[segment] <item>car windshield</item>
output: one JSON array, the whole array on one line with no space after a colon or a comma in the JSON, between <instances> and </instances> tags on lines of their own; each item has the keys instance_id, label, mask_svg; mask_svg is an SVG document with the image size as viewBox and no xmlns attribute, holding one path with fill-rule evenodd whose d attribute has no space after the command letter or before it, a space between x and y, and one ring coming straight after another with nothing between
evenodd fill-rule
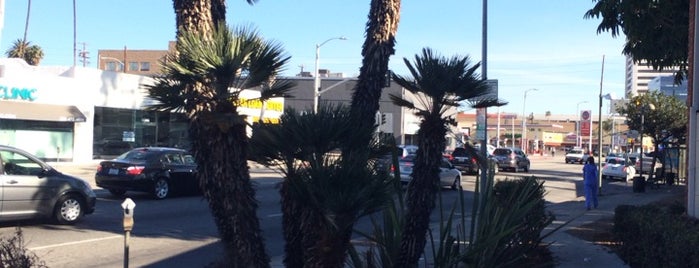
<instances>
[{"instance_id":1,"label":"car windshield","mask_svg":"<svg viewBox=\"0 0 699 268\"><path fill-rule=\"evenodd\" d=\"M621 159L611 158L613 159L607 159L607 163L610 164L616 164L623 165L625 164L625 160Z\"/></svg>"},{"instance_id":2,"label":"car windshield","mask_svg":"<svg viewBox=\"0 0 699 268\"><path fill-rule=\"evenodd\" d=\"M495 155L508 155L512 153L512 150L505 148L497 148L499 149L495 149L493 153Z\"/></svg>"},{"instance_id":3,"label":"car windshield","mask_svg":"<svg viewBox=\"0 0 699 268\"><path fill-rule=\"evenodd\" d=\"M116 158L118 160L139 161L144 161L150 157L151 155L155 155L158 153L156 152L151 150L145 149L138 149L136 150L132 150L125 153L121 155Z\"/></svg>"},{"instance_id":4,"label":"car windshield","mask_svg":"<svg viewBox=\"0 0 699 268\"><path fill-rule=\"evenodd\" d=\"M455 148L453 152L452 151L452 156L459 157L467 156L467 152L465 148Z\"/></svg>"},{"instance_id":5,"label":"car windshield","mask_svg":"<svg viewBox=\"0 0 699 268\"><path fill-rule=\"evenodd\" d=\"M583 151L578 149L572 149L574 150L570 150L569 153L572 154L583 154Z\"/></svg>"}]
</instances>

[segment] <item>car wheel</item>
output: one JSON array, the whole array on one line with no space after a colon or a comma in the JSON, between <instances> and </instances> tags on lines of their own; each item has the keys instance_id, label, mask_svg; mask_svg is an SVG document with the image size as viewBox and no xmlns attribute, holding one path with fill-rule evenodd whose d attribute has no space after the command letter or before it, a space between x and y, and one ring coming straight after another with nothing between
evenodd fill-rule
<instances>
[{"instance_id":1,"label":"car wheel","mask_svg":"<svg viewBox=\"0 0 699 268\"><path fill-rule=\"evenodd\" d=\"M82 217L84 213L83 204L82 200L73 195L65 195L59 198L54 210L54 216L56 221L60 224L73 224L79 221Z\"/></svg>"},{"instance_id":2,"label":"car wheel","mask_svg":"<svg viewBox=\"0 0 699 268\"><path fill-rule=\"evenodd\" d=\"M451 188L452 190L456 190L461 188L461 181L459 176L456 176L453 183L452 182Z\"/></svg>"},{"instance_id":3,"label":"car wheel","mask_svg":"<svg viewBox=\"0 0 699 268\"><path fill-rule=\"evenodd\" d=\"M170 184L168 182L165 178L158 178L155 182L153 192L156 199L163 199L167 198L170 194L171 190L170 188Z\"/></svg>"},{"instance_id":4,"label":"car wheel","mask_svg":"<svg viewBox=\"0 0 699 268\"><path fill-rule=\"evenodd\" d=\"M107 190L111 193L109 194L111 194L115 196L123 196L126 192L126 190L110 189Z\"/></svg>"}]
</instances>

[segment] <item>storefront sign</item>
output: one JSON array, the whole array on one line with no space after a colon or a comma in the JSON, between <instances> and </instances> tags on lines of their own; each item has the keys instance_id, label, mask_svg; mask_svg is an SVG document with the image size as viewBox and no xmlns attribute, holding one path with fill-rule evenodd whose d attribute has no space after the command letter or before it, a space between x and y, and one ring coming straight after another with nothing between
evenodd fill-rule
<instances>
[{"instance_id":1,"label":"storefront sign","mask_svg":"<svg viewBox=\"0 0 699 268\"><path fill-rule=\"evenodd\" d=\"M37 89L35 88L27 88L9 87L4 85L0 85L0 99L11 100L22 100L33 101L36 99L36 95Z\"/></svg>"}]
</instances>

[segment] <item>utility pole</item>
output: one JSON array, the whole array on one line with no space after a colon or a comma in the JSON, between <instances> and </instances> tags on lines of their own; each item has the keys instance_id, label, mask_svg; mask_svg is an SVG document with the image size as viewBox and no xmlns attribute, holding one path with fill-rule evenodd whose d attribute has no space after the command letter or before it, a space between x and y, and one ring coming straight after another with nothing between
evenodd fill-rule
<instances>
[{"instance_id":1,"label":"utility pole","mask_svg":"<svg viewBox=\"0 0 699 268\"><path fill-rule=\"evenodd\" d=\"M85 67L90 63L89 60L89 51L86 50L86 44L85 42L81 42L82 48L80 52L78 54L79 57L83 67Z\"/></svg>"}]
</instances>

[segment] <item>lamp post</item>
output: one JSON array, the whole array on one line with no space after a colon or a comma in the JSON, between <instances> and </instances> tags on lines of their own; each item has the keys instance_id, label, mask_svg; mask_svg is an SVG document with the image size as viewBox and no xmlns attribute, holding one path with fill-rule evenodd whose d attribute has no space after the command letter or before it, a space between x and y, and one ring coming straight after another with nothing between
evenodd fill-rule
<instances>
[{"instance_id":1,"label":"lamp post","mask_svg":"<svg viewBox=\"0 0 699 268\"><path fill-rule=\"evenodd\" d=\"M528 142L526 142L526 120L525 116L526 106L526 101L527 93L531 91L536 91L539 89L533 88L525 90L524 95L523 102L522 123L522 140L520 145L522 150L526 153L528 148L527 149Z\"/></svg>"},{"instance_id":2,"label":"lamp post","mask_svg":"<svg viewBox=\"0 0 699 268\"><path fill-rule=\"evenodd\" d=\"M587 101L581 101L576 104L576 118L577 116L576 125L576 147L581 147L580 126L580 115L579 108L580 104L587 103L589 102Z\"/></svg>"},{"instance_id":3,"label":"lamp post","mask_svg":"<svg viewBox=\"0 0 699 268\"><path fill-rule=\"evenodd\" d=\"M314 81L313 102L313 109L314 113L317 113L319 92L320 87L319 66L319 59L320 47L324 45L326 43L332 40L347 40L347 38L343 36L339 37L336 37L330 38L326 40L319 44L316 44L315 59Z\"/></svg>"}]
</instances>

